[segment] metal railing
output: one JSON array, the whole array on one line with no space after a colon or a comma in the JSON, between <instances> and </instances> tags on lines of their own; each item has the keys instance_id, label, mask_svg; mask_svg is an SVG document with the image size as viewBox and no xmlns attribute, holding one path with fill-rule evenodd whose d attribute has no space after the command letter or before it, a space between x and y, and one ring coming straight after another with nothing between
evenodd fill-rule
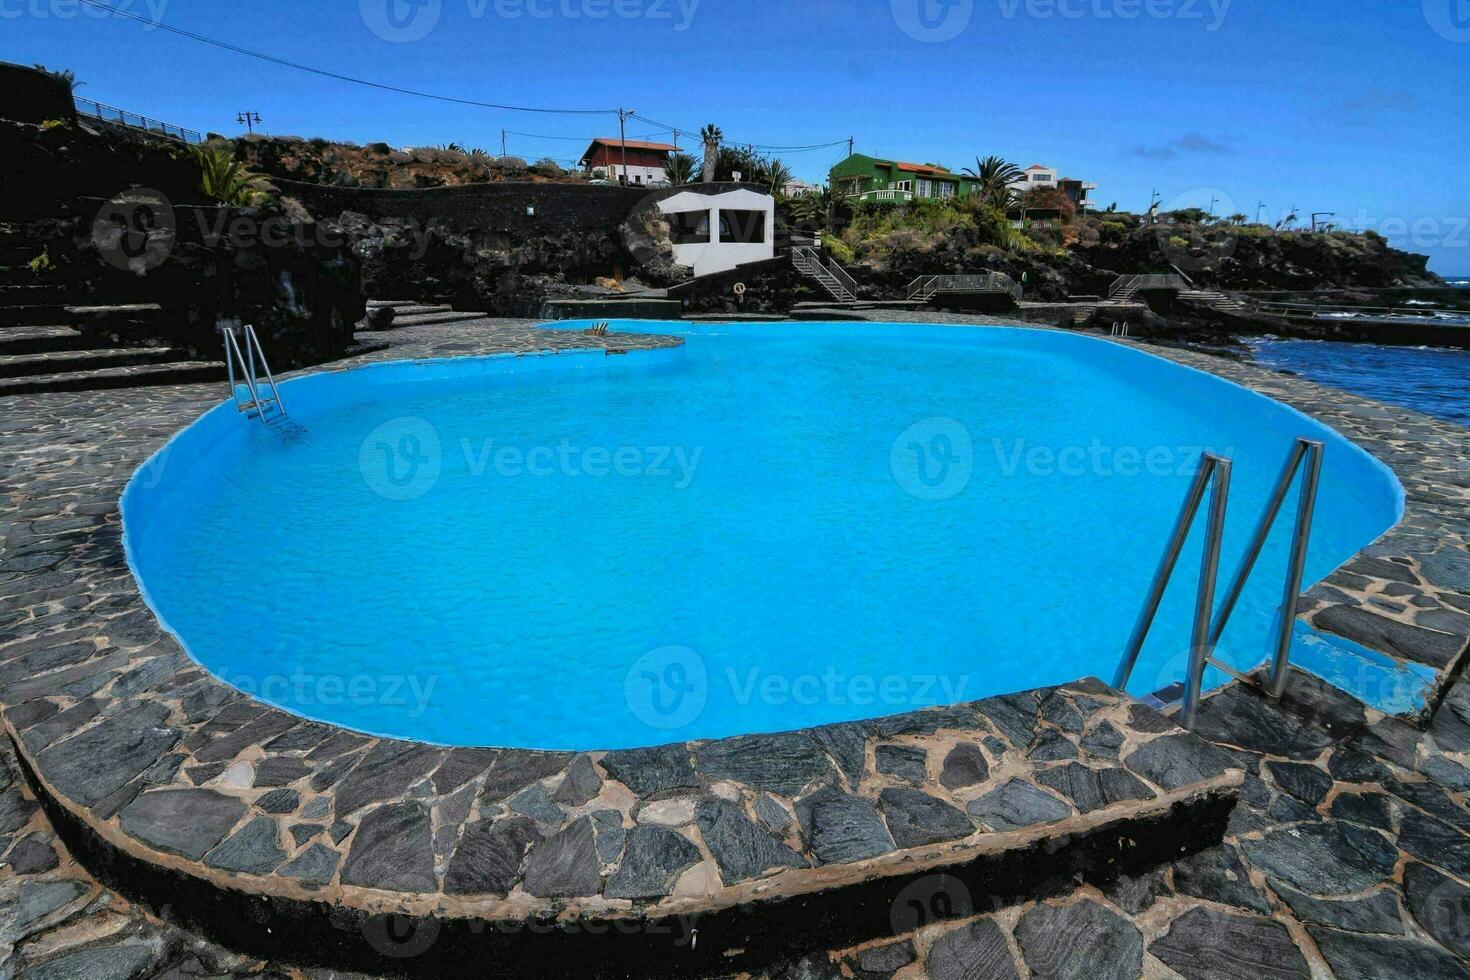
<instances>
[{"instance_id":1,"label":"metal railing","mask_svg":"<svg viewBox=\"0 0 1470 980\"><path fill-rule=\"evenodd\" d=\"M1271 697L1280 697L1286 685L1297 602L1300 595L1319 486L1323 443L1303 438L1296 441L1259 521L1242 562L1231 583L1218 613L1213 610L1233 462L1213 454L1204 453L1114 677L1114 688L1126 689L1208 488L1211 498L1198 587L1181 711L1182 726L1191 731L1197 722L1205 669L1211 665L1240 681L1250 680L1232 666L1215 659L1214 652L1258 560L1299 471L1304 471L1286 576L1280 618L1266 688Z\"/></svg>"},{"instance_id":2,"label":"metal railing","mask_svg":"<svg viewBox=\"0 0 1470 980\"><path fill-rule=\"evenodd\" d=\"M837 301L850 302L856 300L857 286L851 276L834 263L829 266L822 261L820 256L812 247L798 246L792 249L793 264L804 274L816 279Z\"/></svg>"},{"instance_id":3,"label":"metal railing","mask_svg":"<svg viewBox=\"0 0 1470 980\"><path fill-rule=\"evenodd\" d=\"M1121 323L1115 322L1111 325L1111 336L1115 338L1129 338L1131 334L1131 324L1126 321Z\"/></svg>"},{"instance_id":4,"label":"metal railing","mask_svg":"<svg viewBox=\"0 0 1470 980\"><path fill-rule=\"evenodd\" d=\"M915 192L905 190L885 189L851 193L847 195L849 200L855 199L863 201L882 202L900 202L907 203L913 201L915 197Z\"/></svg>"},{"instance_id":5,"label":"metal railing","mask_svg":"<svg viewBox=\"0 0 1470 980\"><path fill-rule=\"evenodd\" d=\"M238 412L245 414L247 418L258 418L265 420L272 406L281 417L287 414L268 363L252 325L243 325L242 336L237 336L237 327L227 324L221 324L227 369L227 383ZM259 370L263 370L265 377L264 385L260 380ZM268 388L268 395L263 393L263 388Z\"/></svg>"},{"instance_id":6,"label":"metal railing","mask_svg":"<svg viewBox=\"0 0 1470 980\"><path fill-rule=\"evenodd\" d=\"M121 125L189 143L204 143L204 137L198 132L115 107L74 96L74 101L77 112L107 122Z\"/></svg>"},{"instance_id":7,"label":"metal railing","mask_svg":"<svg viewBox=\"0 0 1470 980\"><path fill-rule=\"evenodd\" d=\"M1130 298L1139 291L1153 289L1170 289L1183 290L1186 281L1178 274L1147 274L1143 275L1120 276L1109 289L1109 299L1114 301Z\"/></svg>"},{"instance_id":8,"label":"metal railing","mask_svg":"<svg viewBox=\"0 0 1470 980\"><path fill-rule=\"evenodd\" d=\"M926 300L939 293L980 293L1007 294L1020 301L1023 288L1003 272L974 275L938 275L918 277L907 286L907 299Z\"/></svg>"}]
</instances>

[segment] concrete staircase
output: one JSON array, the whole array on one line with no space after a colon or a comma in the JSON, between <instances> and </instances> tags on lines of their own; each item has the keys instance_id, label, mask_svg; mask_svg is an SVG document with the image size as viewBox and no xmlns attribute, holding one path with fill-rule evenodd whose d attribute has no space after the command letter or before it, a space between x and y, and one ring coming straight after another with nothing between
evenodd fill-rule
<instances>
[{"instance_id":1,"label":"concrete staircase","mask_svg":"<svg viewBox=\"0 0 1470 980\"><path fill-rule=\"evenodd\" d=\"M450 305L426 304L410 300L380 300L368 300L369 313L385 308L394 310L394 316L387 326L374 331L365 321L359 328L358 333L377 333L419 326L434 326L486 318L486 314L478 312L454 311Z\"/></svg>"},{"instance_id":2,"label":"concrete staircase","mask_svg":"<svg viewBox=\"0 0 1470 980\"><path fill-rule=\"evenodd\" d=\"M119 342L115 331L107 339L77 328L100 321L114 323L142 325L163 311L155 305L76 305L79 301L95 304L99 301L88 296L88 285L67 278L62 270L35 270L28 264L45 251L44 243L27 240L14 229L0 226L0 396L123 388L223 380L227 374L223 360L196 360L188 351L141 339L136 345Z\"/></svg>"},{"instance_id":3,"label":"concrete staircase","mask_svg":"<svg viewBox=\"0 0 1470 980\"><path fill-rule=\"evenodd\" d=\"M1248 310L1242 303L1218 291L1192 289L1180 292L1178 298L1185 301L1208 307L1223 312L1243 315Z\"/></svg>"}]
</instances>

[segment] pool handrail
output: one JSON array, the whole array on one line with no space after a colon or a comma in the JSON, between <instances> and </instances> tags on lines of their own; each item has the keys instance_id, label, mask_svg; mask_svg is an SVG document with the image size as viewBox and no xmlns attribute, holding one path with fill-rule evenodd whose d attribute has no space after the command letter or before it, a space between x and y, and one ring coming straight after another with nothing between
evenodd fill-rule
<instances>
[{"instance_id":1,"label":"pool handrail","mask_svg":"<svg viewBox=\"0 0 1470 980\"><path fill-rule=\"evenodd\" d=\"M1289 454L1218 614L1212 612L1229 491L1232 461L1206 452L1202 457L1114 679L1114 687L1125 691L1207 490L1211 489L1211 499L1180 718L1183 727L1193 731L1198 717L1205 668L1211 665L1242 682L1251 680L1232 666L1215 659L1214 652L1299 472L1303 474L1278 626L1265 688L1272 698L1281 698L1287 682L1292 638L1319 488L1324 443L1299 437Z\"/></svg>"}]
</instances>

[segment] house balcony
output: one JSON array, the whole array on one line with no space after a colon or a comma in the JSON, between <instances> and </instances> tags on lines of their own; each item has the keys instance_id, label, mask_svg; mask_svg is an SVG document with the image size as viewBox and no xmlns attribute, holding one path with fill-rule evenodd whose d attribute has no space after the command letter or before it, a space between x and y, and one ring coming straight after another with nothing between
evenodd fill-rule
<instances>
[{"instance_id":1,"label":"house balcony","mask_svg":"<svg viewBox=\"0 0 1470 980\"><path fill-rule=\"evenodd\" d=\"M891 189L882 189L849 194L846 198L850 201L860 201L865 203L876 202L886 202L909 203L915 199L914 191Z\"/></svg>"}]
</instances>

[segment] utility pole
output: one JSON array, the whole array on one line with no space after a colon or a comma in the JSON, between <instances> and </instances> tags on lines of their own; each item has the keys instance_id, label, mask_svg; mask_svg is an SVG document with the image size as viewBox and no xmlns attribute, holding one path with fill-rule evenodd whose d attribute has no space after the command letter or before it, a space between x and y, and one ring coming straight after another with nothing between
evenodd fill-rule
<instances>
[{"instance_id":1,"label":"utility pole","mask_svg":"<svg viewBox=\"0 0 1470 980\"><path fill-rule=\"evenodd\" d=\"M252 111L246 110L237 113L237 123L248 125L247 126L248 133L253 134L253 126L260 123L262 119L259 113Z\"/></svg>"},{"instance_id":2,"label":"utility pole","mask_svg":"<svg viewBox=\"0 0 1470 980\"><path fill-rule=\"evenodd\" d=\"M848 156L850 157L854 155L855 138L849 137L848 142Z\"/></svg>"},{"instance_id":3,"label":"utility pole","mask_svg":"<svg viewBox=\"0 0 1470 980\"><path fill-rule=\"evenodd\" d=\"M507 131L502 128L502 149L501 160L502 170L503 172L507 164L508 156Z\"/></svg>"},{"instance_id":4,"label":"utility pole","mask_svg":"<svg viewBox=\"0 0 1470 980\"><path fill-rule=\"evenodd\" d=\"M1261 222L1262 213L1266 206L1265 202L1259 202L1255 223L1259 225Z\"/></svg>"},{"instance_id":5,"label":"utility pole","mask_svg":"<svg viewBox=\"0 0 1470 980\"><path fill-rule=\"evenodd\" d=\"M1218 196L1212 195L1212 197L1208 212L1211 217L1213 217L1215 213L1215 208L1219 201Z\"/></svg>"},{"instance_id":6,"label":"utility pole","mask_svg":"<svg viewBox=\"0 0 1470 980\"><path fill-rule=\"evenodd\" d=\"M619 109L620 133L623 174L623 186L631 186L629 177L627 161L626 119L634 114L634 110Z\"/></svg>"}]
</instances>

